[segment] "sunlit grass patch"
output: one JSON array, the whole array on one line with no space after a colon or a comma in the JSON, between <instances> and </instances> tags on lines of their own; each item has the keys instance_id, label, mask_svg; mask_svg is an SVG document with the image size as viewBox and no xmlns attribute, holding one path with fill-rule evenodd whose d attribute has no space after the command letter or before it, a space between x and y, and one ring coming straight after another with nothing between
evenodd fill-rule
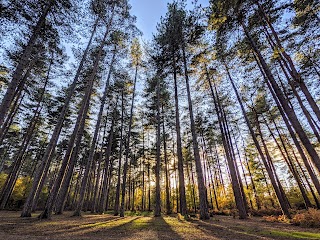
<instances>
[{"instance_id":1,"label":"sunlit grass patch","mask_svg":"<svg viewBox=\"0 0 320 240\"><path fill-rule=\"evenodd\" d=\"M138 217L140 218L137 218L129 224L125 225L122 226L121 229L126 228L124 229L131 230L141 230L150 228L151 224L151 218L142 217Z\"/></svg>"},{"instance_id":2,"label":"sunlit grass patch","mask_svg":"<svg viewBox=\"0 0 320 240\"><path fill-rule=\"evenodd\" d=\"M132 218L115 218L115 219L99 222L87 224L82 224L84 225L79 226L79 228L109 228L118 227L129 222L133 220Z\"/></svg>"},{"instance_id":3,"label":"sunlit grass patch","mask_svg":"<svg viewBox=\"0 0 320 240\"><path fill-rule=\"evenodd\" d=\"M268 229L268 230L262 227L262 228L259 227L255 225L252 226L248 225L244 225L240 224L240 225L235 224L234 226L230 226L230 229L241 232L241 233L250 235L254 234L255 235L264 236L275 237L273 238L279 237L289 239L295 238L306 239L320 239L320 233L307 232L303 232L284 230L286 231Z\"/></svg>"},{"instance_id":4,"label":"sunlit grass patch","mask_svg":"<svg viewBox=\"0 0 320 240\"><path fill-rule=\"evenodd\" d=\"M299 238L306 239L320 239L320 233L302 232L296 232L298 231L292 232L288 232L273 230L269 230L271 231L263 231L260 233L266 236L281 237Z\"/></svg>"},{"instance_id":5,"label":"sunlit grass patch","mask_svg":"<svg viewBox=\"0 0 320 240\"><path fill-rule=\"evenodd\" d=\"M153 212L147 211L125 211L125 216L137 216L150 217L152 216Z\"/></svg>"},{"instance_id":6,"label":"sunlit grass patch","mask_svg":"<svg viewBox=\"0 0 320 240\"><path fill-rule=\"evenodd\" d=\"M177 218L168 216L163 218L164 220L172 229L174 231L180 235L192 234L196 235L203 234L203 232L195 227L193 224L187 221L183 220L178 220Z\"/></svg>"},{"instance_id":7,"label":"sunlit grass patch","mask_svg":"<svg viewBox=\"0 0 320 240\"><path fill-rule=\"evenodd\" d=\"M65 231L66 234L70 236L75 235L81 235L88 234L93 232L108 231L112 231L116 229L122 231L122 230L126 230L126 226L131 224L137 217L127 217L123 218L118 218L103 222L100 221L96 223L84 224L78 226L77 228L71 229L71 231Z\"/></svg>"}]
</instances>

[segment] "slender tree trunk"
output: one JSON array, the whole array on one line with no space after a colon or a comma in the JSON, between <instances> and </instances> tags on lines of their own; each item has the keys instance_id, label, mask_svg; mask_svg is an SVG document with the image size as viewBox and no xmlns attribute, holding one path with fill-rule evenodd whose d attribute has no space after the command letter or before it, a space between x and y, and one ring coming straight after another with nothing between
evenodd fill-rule
<instances>
[{"instance_id":1,"label":"slender tree trunk","mask_svg":"<svg viewBox=\"0 0 320 240\"><path fill-rule=\"evenodd\" d=\"M258 60L262 67L270 85L275 93L283 109L300 139L306 149L318 171L320 171L320 159L318 153L316 152L309 139L302 127L293 109L289 105L287 100L284 96L283 93L276 82L272 74L272 73L263 57L256 44L252 38L246 26L242 22L241 24L244 31L249 41L250 45L257 56Z\"/></svg>"},{"instance_id":2,"label":"slender tree trunk","mask_svg":"<svg viewBox=\"0 0 320 240\"><path fill-rule=\"evenodd\" d=\"M94 187L93 200L91 208L91 213L95 213L97 209L98 203L98 197L99 187L101 183L101 170L102 152L102 147L99 153L98 162L97 174Z\"/></svg>"},{"instance_id":3,"label":"slender tree trunk","mask_svg":"<svg viewBox=\"0 0 320 240\"><path fill-rule=\"evenodd\" d=\"M166 191L166 212L167 214L171 214L172 212L170 198L170 182L168 166L167 146L166 139L165 123L165 119L163 114L162 128L163 134L162 132L163 138L164 158L165 162L165 173ZM163 104L162 107L162 113L164 114Z\"/></svg>"},{"instance_id":4,"label":"slender tree trunk","mask_svg":"<svg viewBox=\"0 0 320 240\"><path fill-rule=\"evenodd\" d=\"M26 93L23 93L25 81L26 83L28 78L29 78L31 70L32 70L32 66L30 66L27 70L19 84L15 93L14 100L14 101L7 116L4 121L2 126L0 129L0 145L2 145L4 139L7 133L22 102L24 98L25 94ZM32 61L33 64L32 65L35 63L33 62ZM22 98L21 96L22 94Z\"/></svg>"},{"instance_id":5,"label":"slender tree trunk","mask_svg":"<svg viewBox=\"0 0 320 240\"><path fill-rule=\"evenodd\" d=\"M206 145L203 132L203 128L200 133L201 135L201 139L203 144L201 144L202 152L203 152L202 156L204 163L205 181L206 179L205 184L209 186L209 192L211 207L212 210L214 210L214 207L212 193L211 189L215 187L214 186L212 187L210 179L210 172L211 172L209 168L209 157L207 151ZM210 207L208 203L209 209Z\"/></svg>"},{"instance_id":6,"label":"slender tree trunk","mask_svg":"<svg viewBox=\"0 0 320 240\"><path fill-rule=\"evenodd\" d=\"M307 158L301 145L296 136L296 134L292 128L292 127L286 114L282 107L280 102L276 94L276 93L273 89L270 82L268 81L264 71L263 70L261 64L258 60L254 54L258 66L261 72L270 91L275 101L279 111L286 125L291 137L294 142L297 149L300 155L309 174L317 190L318 194L320 194L320 184L319 180L314 173L312 168Z\"/></svg>"},{"instance_id":7,"label":"slender tree trunk","mask_svg":"<svg viewBox=\"0 0 320 240\"><path fill-rule=\"evenodd\" d=\"M270 167L265 157L258 141L255 133L248 118L241 99L230 74L227 66L225 65L227 73L233 89L236 95L236 96L241 108L243 116L244 116L245 120L250 132L250 134L254 142L256 148L264 164L275 191L280 204L282 210L285 215L289 218L291 218L291 214L290 213L287 205L284 200L279 188L275 180L274 176ZM267 151L266 145L264 150Z\"/></svg>"},{"instance_id":8,"label":"slender tree trunk","mask_svg":"<svg viewBox=\"0 0 320 240\"><path fill-rule=\"evenodd\" d=\"M249 186L248 181L247 181L245 172L243 164L241 160L241 158L240 151L238 146L236 137L233 130L232 131L232 136L234 140L235 146L239 160L240 160L240 165L242 172L244 180L245 180L246 188L248 192L249 198L251 209L254 209L253 204L251 197L250 189Z\"/></svg>"},{"instance_id":9,"label":"slender tree trunk","mask_svg":"<svg viewBox=\"0 0 320 240\"><path fill-rule=\"evenodd\" d=\"M161 215L161 197L160 182L160 178L161 154L161 133L160 104L160 81L161 80L157 79L157 87L156 91L157 95L157 103L156 112L157 126L156 145L157 152L156 155L156 167L155 171L156 179L156 193L154 217L160 217Z\"/></svg>"},{"instance_id":10,"label":"slender tree trunk","mask_svg":"<svg viewBox=\"0 0 320 240\"><path fill-rule=\"evenodd\" d=\"M172 57L173 63L173 71L175 98L175 117L176 127L175 125L176 132L177 150L178 166L179 184L179 188L180 212L183 216L187 214L187 208L186 197L185 188L184 171L183 166L182 145L181 140L180 119L179 106L178 89L177 76L176 57L174 53Z\"/></svg>"},{"instance_id":11,"label":"slender tree trunk","mask_svg":"<svg viewBox=\"0 0 320 240\"><path fill-rule=\"evenodd\" d=\"M222 184L222 192L225 196L226 195L225 184L224 180L222 176L221 163L218 152L217 148L217 144L215 142L214 146L214 150L217 162L216 165L218 169L218 172L217 177L219 178L219 182L221 186ZM219 188L219 187L217 184L217 188ZM217 183L218 184L218 181L216 181Z\"/></svg>"},{"instance_id":12,"label":"slender tree trunk","mask_svg":"<svg viewBox=\"0 0 320 240\"><path fill-rule=\"evenodd\" d=\"M196 196L195 181L193 167L193 165L191 161L190 162L191 177L192 181L192 187L193 201L194 213L197 213L197 209L196 200L197 202Z\"/></svg>"},{"instance_id":13,"label":"slender tree trunk","mask_svg":"<svg viewBox=\"0 0 320 240\"><path fill-rule=\"evenodd\" d=\"M130 141L131 133L133 118L133 112L134 106L135 94L137 78L138 69L138 65L136 65L134 81L134 84L132 98L130 113L129 122L129 127L128 132L125 149L125 159L123 173L122 193L121 199L120 212L120 217L124 217L124 208L125 200L126 186L126 182L128 166L129 151L130 145Z\"/></svg>"},{"instance_id":14,"label":"slender tree trunk","mask_svg":"<svg viewBox=\"0 0 320 240\"><path fill-rule=\"evenodd\" d=\"M97 162L98 162L97 176L96 176L93 195L93 200L91 210L92 213L95 213L97 209L99 202L99 187L101 184L101 164L103 156L103 146L105 145L106 133L107 124L107 120L104 122L102 138L99 155ZM109 107L109 105L107 109L106 118L104 119L108 119Z\"/></svg>"},{"instance_id":15,"label":"slender tree trunk","mask_svg":"<svg viewBox=\"0 0 320 240\"><path fill-rule=\"evenodd\" d=\"M37 23L33 29L32 34L26 46L23 51L22 55L13 74L12 79L8 86L7 90L2 100L0 107L0 125L1 127L7 114L13 101L16 89L24 75L23 73L28 66L31 60L31 56L35 46L36 41L45 23L47 16L51 10L53 5L56 2L53 0L49 0L45 6L37 22Z\"/></svg>"},{"instance_id":16,"label":"slender tree trunk","mask_svg":"<svg viewBox=\"0 0 320 240\"><path fill-rule=\"evenodd\" d=\"M176 200L175 198L176 202L176 212L178 213L180 212L180 208L179 201L180 200L179 195L179 186L176 186ZM176 184L178 183L177 169L176 164L176 159L174 156L173 160L174 170L173 168L174 172L174 176ZM175 155L174 146L174 142L173 145L173 152Z\"/></svg>"},{"instance_id":17,"label":"slender tree trunk","mask_svg":"<svg viewBox=\"0 0 320 240\"><path fill-rule=\"evenodd\" d=\"M132 181L132 198L131 211L135 211L135 192L136 188L135 187L136 183L136 179L134 174L135 172L135 165L133 166ZM134 157L135 159L135 156Z\"/></svg>"},{"instance_id":18,"label":"slender tree trunk","mask_svg":"<svg viewBox=\"0 0 320 240\"><path fill-rule=\"evenodd\" d=\"M108 146L106 152L105 160L104 163L105 163L104 170L104 178L102 186L102 192L99 206L98 211L101 215L103 213L107 205L108 189L108 183L109 179L108 177L110 161L111 152L113 143L114 131L114 127L116 119L116 115L118 100L118 95L116 100L115 107L114 106L112 121L109 135L108 140Z\"/></svg>"},{"instance_id":19,"label":"slender tree trunk","mask_svg":"<svg viewBox=\"0 0 320 240\"><path fill-rule=\"evenodd\" d=\"M190 90L188 73L185 50L185 46L184 45L182 51L183 55L184 73L186 82L188 101L190 120L192 136L193 150L196 166L197 177L198 183L198 189L200 208L200 219L209 219L210 217L208 213L207 199L206 188L204 182L203 171L202 169L200 156L197 137L193 113L193 109Z\"/></svg>"},{"instance_id":20,"label":"slender tree trunk","mask_svg":"<svg viewBox=\"0 0 320 240\"><path fill-rule=\"evenodd\" d=\"M237 174L236 169L237 167L235 163L235 160L232 155L231 150L232 152L231 147L227 139L228 133L227 135L226 121L225 117L223 113L221 105L220 106L217 90L213 88L208 72L206 67L207 82L208 81L214 102L216 113L218 117L219 126L225 151L226 157L228 164L230 172L229 176L231 177L232 189L233 189L236 205L239 212L239 218L242 219L246 219L247 217L247 210L246 205L244 201L245 199L243 196L243 190L241 190L242 186L240 184L239 174Z\"/></svg>"},{"instance_id":21,"label":"slender tree trunk","mask_svg":"<svg viewBox=\"0 0 320 240\"><path fill-rule=\"evenodd\" d=\"M299 85L301 90L304 94L310 106L317 117L319 122L320 120L320 111L319 107L312 96L305 84L303 80L297 70L289 54L287 54L287 53L282 45L281 41L271 22L269 18L265 12L262 5L257 0L255 1L263 17L270 29L272 34L275 39L278 48L281 49L280 54L282 58L284 63L288 65L287 67L289 73L292 77L294 79L295 83ZM320 172L320 168L318 167L318 168Z\"/></svg>"},{"instance_id":22,"label":"slender tree trunk","mask_svg":"<svg viewBox=\"0 0 320 240\"><path fill-rule=\"evenodd\" d=\"M45 180L52 157L55 148L62 128L65 117L67 111L72 97L77 85L79 77L88 54L93 38L94 34L95 34L99 19L97 19L93 27L89 41L85 50L83 54L75 76L71 85L68 90L63 107L61 110L57 123L54 129L50 140L48 145L42 158L41 163L35 175L31 189L28 196L21 214L21 217L31 217L31 213L34 202L37 202L37 199L34 197L40 193Z\"/></svg>"},{"instance_id":23,"label":"slender tree trunk","mask_svg":"<svg viewBox=\"0 0 320 240\"><path fill-rule=\"evenodd\" d=\"M248 213L249 210L245 193L244 194L244 189L240 174L238 165L237 164L236 157L234 151L234 149L230 133L229 126L224 108L222 108L219 100L217 90L215 85L215 87L219 106L220 104L220 109L223 115L223 117L225 125L225 130L226 136L228 143L231 156L232 159L233 157L233 160L235 168L235 172L237 176L241 194L242 198L242 201L245 208L245 211Z\"/></svg>"},{"instance_id":24,"label":"slender tree trunk","mask_svg":"<svg viewBox=\"0 0 320 240\"><path fill-rule=\"evenodd\" d=\"M306 207L307 208L312 206L310 201L308 197L305 189L303 185L302 186L302 181L297 171L297 170L292 161L289 154L284 142L283 141L281 137L280 133L273 119L273 124L274 124L279 135L280 140L282 144L283 150L276 139L275 135L274 134L268 124L266 120L263 115L263 120L269 131L281 154L283 158L287 164L293 176L297 183L305 203ZM285 152L282 151L284 150Z\"/></svg>"},{"instance_id":25,"label":"slender tree trunk","mask_svg":"<svg viewBox=\"0 0 320 240\"><path fill-rule=\"evenodd\" d=\"M104 92L101 101L100 109L99 111L97 120L94 134L89 152L89 155L84 174L81 185L79 198L78 203L75 210L73 214L75 216L80 216L81 214L81 210L83 206L84 197L84 193L86 189L89 173L92 163L94 155L97 140L101 122L104 108L107 96L112 70L115 59L116 53L116 44L115 47L113 51L113 56L110 65L110 67L108 75Z\"/></svg>"},{"instance_id":26,"label":"slender tree trunk","mask_svg":"<svg viewBox=\"0 0 320 240\"><path fill-rule=\"evenodd\" d=\"M70 137L68 147L60 169L59 173L52 190L49 195L44 211L40 214L39 218L51 218L51 215L56 196L60 188L61 182L64 176L67 165L68 166L72 152L74 149L74 143L78 134L81 138L82 134L79 130L80 125L81 127L81 122L85 120L89 107L85 107L89 105L89 104L96 74L98 70L100 60L101 60L103 49L106 43L106 39L109 32L108 27L101 43L97 54L94 61L93 68L91 73L87 79L87 84L85 94L82 100L80 109L74 129L72 134Z\"/></svg>"},{"instance_id":27,"label":"slender tree trunk","mask_svg":"<svg viewBox=\"0 0 320 240\"><path fill-rule=\"evenodd\" d=\"M148 167L147 171L148 177L148 210L150 213L151 209L151 183L150 168L150 163L148 163Z\"/></svg>"},{"instance_id":28,"label":"slender tree trunk","mask_svg":"<svg viewBox=\"0 0 320 240\"><path fill-rule=\"evenodd\" d=\"M78 154L81 146L81 141L85 126L85 118L81 123L79 127L78 133L76 138L75 145L74 149L72 151L65 174L64 175L60 188L58 192L58 195L55 202L55 213L58 214L62 214L64 209L65 204L68 191L70 184L71 179L73 174L74 168L76 166ZM89 108L89 104L87 103L86 107L85 112L89 110L86 109Z\"/></svg>"},{"instance_id":29,"label":"slender tree trunk","mask_svg":"<svg viewBox=\"0 0 320 240\"><path fill-rule=\"evenodd\" d=\"M121 93L121 118L120 137L119 158L119 161L117 175L117 179L116 192L114 210L114 216L120 215L119 214L120 195L121 179L121 170L122 160L123 142L123 134L124 116L124 90L122 90Z\"/></svg>"},{"instance_id":30,"label":"slender tree trunk","mask_svg":"<svg viewBox=\"0 0 320 240\"><path fill-rule=\"evenodd\" d=\"M26 133L21 144L15 159L15 161L12 166L13 167L10 173L7 178L3 189L1 193L0 202L0 209L4 209L12 193L15 184L18 177L18 174L21 168L23 161L24 156L27 149L29 145L29 143L33 135L34 130L38 122L42 108L41 103L42 105L44 95L48 83L52 65L53 63L53 59L51 59L43 87L41 88L40 97L37 104L33 117L32 117L30 122Z\"/></svg>"},{"instance_id":31,"label":"slender tree trunk","mask_svg":"<svg viewBox=\"0 0 320 240\"><path fill-rule=\"evenodd\" d=\"M144 114L143 112L142 123L142 192L141 203L141 207L142 211L145 211L145 140L144 125L143 120Z\"/></svg>"},{"instance_id":32,"label":"slender tree trunk","mask_svg":"<svg viewBox=\"0 0 320 240\"><path fill-rule=\"evenodd\" d=\"M249 174L251 183L255 198L257 207L258 210L262 209L261 208L261 204L260 199L257 192L256 186L254 182L251 170L248 159L246 152L244 154L245 159L245 163ZM244 141L242 137L242 143L243 149L245 149L244 145ZM240 133L239 127L238 130Z\"/></svg>"},{"instance_id":33,"label":"slender tree trunk","mask_svg":"<svg viewBox=\"0 0 320 240\"><path fill-rule=\"evenodd\" d=\"M219 212L219 205L217 195L217 190L215 185L213 173L212 173L214 169L212 169L212 166L209 160L208 162L208 170L210 175L211 185L213 190L214 196L216 207L216 208ZM213 207L214 209L214 204Z\"/></svg>"},{"instance_id":34,"label":"slender tree trunk","mask_svg":"<svg viewBox=\"0 0 320 240\"><path fill-rule=\"evenodd\" d=\"M288 202L285 194L281 184L276 173L270 154L264 139L263 136L257 114L255 112L256 116L257 126L258 133L260 137L263 149L265 153L267 161L265 163L263 159L264 164L267 172L278 199L281 208L285 215L287 215L290 219L291 217L292 216L286 214L289 208L290 203Z\"/></svg>"}]
</instances>

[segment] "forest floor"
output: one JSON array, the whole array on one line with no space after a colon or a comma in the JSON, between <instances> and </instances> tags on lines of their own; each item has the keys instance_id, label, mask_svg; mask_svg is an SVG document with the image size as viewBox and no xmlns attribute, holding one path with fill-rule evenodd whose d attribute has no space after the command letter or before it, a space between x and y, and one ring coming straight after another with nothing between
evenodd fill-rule
<instances>
[{"instance_id":1,"label":"forest floor","mask_svg":"<svg viewBox=\"0 0 320 240\"><path fill-rule=\"evenodd\" d=\"M62 215L53 215L52 220L37 220L37 213L33 214L33 218L19 218L20 212L4 211L0 211L0 239L3 240L36 240L41 239L52 240L57 239L61 240L68 239L76 240L80 239L87 240L109 239L126 240L150 240L155 239L164 240L195 239L226 240L235 240L239 239L244 240L269 239L320 239L320 229L303 228L284 223L276 223L266 222L261 218L251 218L247 220L241 220L226 216L215 216L209 220L204 221L193 219L187 221L177 218L177 216L166 216L155 218L151 216L129 216L122 218L107 214L101 215L85 214L81 217L70 217L71 213L67 212Z\"/></svg>"}]
</instances>

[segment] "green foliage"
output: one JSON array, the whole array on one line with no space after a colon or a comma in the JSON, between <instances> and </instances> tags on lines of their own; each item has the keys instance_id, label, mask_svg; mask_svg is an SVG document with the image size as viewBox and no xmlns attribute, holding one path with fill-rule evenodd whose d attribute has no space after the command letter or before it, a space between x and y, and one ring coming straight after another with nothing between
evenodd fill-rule
<instances>
[{"instance_id":1,"label":"green foliage","mask_svg":"<svg viewBox=\"0 0 320 240\"><path fill-rule=\"evenodd\" d=\"M2 189L5 183L6 179L8 175L4 173L0 173L0 189Z\"/></svg>"},{"instance_id":2,"label":"green foliage","mask_svg":"<svg viewBox=\"0 0 320 240\"><path fill-rule=\"evenodd\" d=\"M277 237L284 237L288 238L288 237L292 238L305 239L310 239L308 240L314 239L318 239L320 238L320 234L319 233L303 232L288 232L273 230L269 230L271 231L265 231L261 232L263 235Z\"/></svg>"},{"instance_id":3,"label":"green foliage","mask_svg":"<svg viewBox=\"0 0 320 240\"><path fill-rule=\"evenodd\" d=\"M7 205L9 209L17 209L21 208L23 204L27 197L27 195L30 190L32 182L31 181L31 177L29 176L23 176L18 178L15 185L12 193ZM0 173L0 189L2 189L8 175L4 173ZM41 193L40 196L40 201L41 203L42 199L46 199L48 193L47 188L44 188Z\"/></svg>"}]
</instances>

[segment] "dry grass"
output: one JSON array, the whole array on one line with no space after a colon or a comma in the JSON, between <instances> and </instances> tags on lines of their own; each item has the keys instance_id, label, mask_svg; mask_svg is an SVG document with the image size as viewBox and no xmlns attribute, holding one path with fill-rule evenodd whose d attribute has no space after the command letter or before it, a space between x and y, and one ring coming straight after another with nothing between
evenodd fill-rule
<instances>
[{"instance_id":1,"label":"dry grass","mask_svg":"<svg viewBox=\"0 0 320 240\"><path fill-rule=\"evenodd\" d=\"M273 222L286 223L290 223L290 219L289 219L284 215L275 216L271 215L272 216L263 216L262 219L267 222Z\"/></svg>"},{"instance_id":2,"label":"dry grass","mask_svg":"<svg viewBox=\"0 0 320 240\"><path fill-rule=\"evenodd\" d=\"M298 225L304 227L315 227L320 228L320 210L313 209L309 209L309 210L301 212L297 214L293 217L292 222L293 224Z\"/></svg>"}]
</instances>

